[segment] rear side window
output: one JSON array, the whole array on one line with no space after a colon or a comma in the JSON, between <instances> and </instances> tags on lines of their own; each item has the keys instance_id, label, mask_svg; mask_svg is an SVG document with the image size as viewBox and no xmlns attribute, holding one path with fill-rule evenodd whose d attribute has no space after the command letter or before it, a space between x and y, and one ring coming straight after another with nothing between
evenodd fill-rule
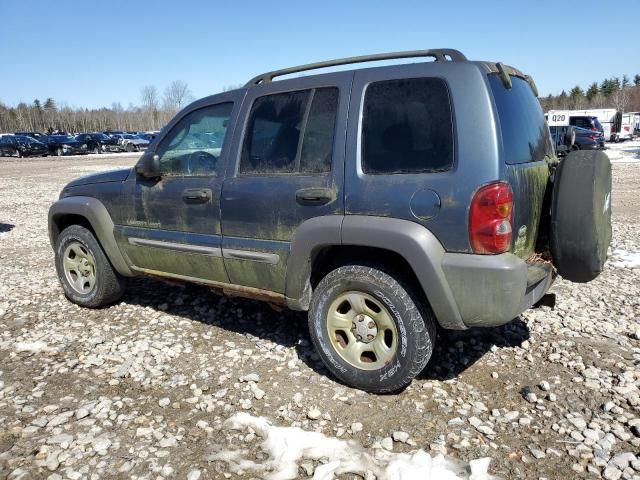
<instances>
[{"instance_id":1,"label":"rear side window","mask_svg":"<svg viewBox=\"0 0 640 480\"><path fill-rule=\"evenodd\" d=\"M540 103L533 93L528 83L523 79L512 76L512 88L507 89L497 74L489 74L489 81L496 104L502 137L506 164L516 164L540 161L544 159L546 155L553 156L553 148L548 129Z\"/></svg>"},{"instance_id":2,"label":"rear side window","mask_svg":"<svg viewBox=\"0 0 640 480\"><path fill-rule=\"evenodd\" d=\"M448 170L453 165L453 126L451 105L447 86L441 78L415 78L375 82L370 84L366 90L364 101L362 139L362 169L367 174L423 173Z\"/></svg>"},{"instance_id":3,"label":"rear side window","mask_svg":"<svg viewBox=\"0 0 640 480\"><path fill-rule=\"evenodd\" d=\"M243 144L240 166L240 174L318 174L330 171L331 159L338 101L338 89L332 87L268 95L257 99L252 106Z\"/></svg>"}]
</instances>

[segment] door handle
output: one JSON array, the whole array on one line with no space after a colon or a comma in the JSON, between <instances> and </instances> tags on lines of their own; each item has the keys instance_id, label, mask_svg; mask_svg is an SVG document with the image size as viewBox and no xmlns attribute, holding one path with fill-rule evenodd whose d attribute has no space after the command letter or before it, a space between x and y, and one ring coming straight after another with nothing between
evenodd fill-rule
<instances>
[{"instance_id":1,"label":"door handle","mask_svg":"<svg viewBox=\"0 0 640 480\"><path fill-rule=\"evenodd\" d=\"M212 199L212 189L196 188L184 190L182 196L183 200L190 203L204 203Z\"/></svg>"},{"instance_id":2,"label":"door handle","mask_svg":"<svg viewBox=\"0 0 640 480\"><path fill-rule=\"evenodd\" d=\"M336 194L334 189L322 187L314 187L310 188L305 188L301 189L296 192L296 200L300 205L314 206L327 204L334 200Z\"/></svg>"}]
</instances>

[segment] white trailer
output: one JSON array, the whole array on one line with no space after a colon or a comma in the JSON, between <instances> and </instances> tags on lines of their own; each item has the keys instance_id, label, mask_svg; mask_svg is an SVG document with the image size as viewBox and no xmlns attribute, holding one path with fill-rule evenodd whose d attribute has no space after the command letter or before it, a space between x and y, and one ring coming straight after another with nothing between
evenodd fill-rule
<instances>
[{"instance_id":1,"label":"white trailer","mask_svg":"<svg viewBox=\"0 0 640 480\"><path fill-rule=\"evenodd\" d=\"M623 141L626 140L630 140L633 138L634 130L634 125L635 117L634 113L625 113L620 116L620 124L619 129L617 135L617 140Z\"/></svg>"}]
</instances>

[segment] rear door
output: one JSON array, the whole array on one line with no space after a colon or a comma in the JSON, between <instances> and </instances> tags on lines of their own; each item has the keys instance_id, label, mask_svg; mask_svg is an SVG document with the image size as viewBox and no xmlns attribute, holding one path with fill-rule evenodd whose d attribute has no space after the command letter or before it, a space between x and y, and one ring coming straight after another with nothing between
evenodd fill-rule
<instances>
[{"instance_id":1,"label":"rear door","mask_svg":"<svg viewBox=\"0 0 640 480\"><path fill-rule=\"evenodd\" d=\"M279 81L253 87L249 90L242 110L234 144L239 145L233 168L224 183L221 203L222 213L223 253L230 283L282 293L285 287L285 272L291 241L297 227L306 220L314 217L344 213L343 190L345 126L352 73L338 73L325 76L322 80L301 79Z\"/></svg>"},{"instance_id":2,"label":"rear door","mask_svg":"<svg viewBox=\"0 0 640 480\"><path fill-rule=\"evenodd\" d=\"M505 178L509 183L513 192L514 208L514 219L512 224L514 241L513 252L522 258L528 258L534 251L549 174L548 162L553 156L553 146L541 106L527 82L519 77L511 76L512 87L507 89L497 74L490 74L488 80L493 94L499 127L500 147L505 170Z\"/></svg>"}]
</instances>

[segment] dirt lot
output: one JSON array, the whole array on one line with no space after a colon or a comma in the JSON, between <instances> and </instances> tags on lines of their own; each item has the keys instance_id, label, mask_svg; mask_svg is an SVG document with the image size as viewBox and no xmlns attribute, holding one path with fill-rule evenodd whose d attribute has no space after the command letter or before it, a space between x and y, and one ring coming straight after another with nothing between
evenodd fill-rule
<instances>
[{"instance_id":1,"label":"dirt lot","mask_svg":"<svg viewBox=\"0 0 640 480\"><path fill-rule=\"evenodd\" d=\"M105 156L57 159L0 159L0 478L184 478L261 478L260 464L269 465L257 427L233 431L225 421L239 411L265 417L280 426L296 426L360 444L371 457L382 458L388 451L440 453L461 460L492 457L490 472L504 478L640 478L640 270L636 262L640 247L640 163L614 163L612 260L597 281L583 285L558 281L553 288L559 299L555 311L545 307L525 312L521 317L500 328L440 334L431 363L411 386L398 395L372 396L338 384L329 376L310 346L304 315L275 311L258 302L217 297L203 289L135 279L120 304L101 310L83 310L65 300L55 274L46 223L47 208L67 181L80 175L134 164L135 157ZM298 474L302 479L332 465L329 453L319 461L301 459ZM344 473L338 478L354 478L354 473Z\"/></svg>"}]
</instances>

